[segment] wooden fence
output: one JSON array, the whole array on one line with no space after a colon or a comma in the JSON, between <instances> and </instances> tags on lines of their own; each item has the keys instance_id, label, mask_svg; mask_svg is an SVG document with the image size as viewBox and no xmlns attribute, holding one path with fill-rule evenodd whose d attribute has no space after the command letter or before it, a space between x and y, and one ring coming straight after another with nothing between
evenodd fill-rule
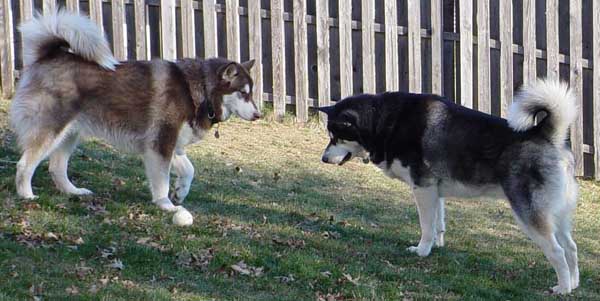
<instances>
[{"instance_id":1,"label":"wooden fence","mask_svg":"<svg viewBox=\"0 0 600 301\"><path fill-rule=\"evenodd\" d=\"M118 60L137 59L223 56L236 60L256 59L257 63L251 74L255 80L254 98L262 108L263 102L271 102L275 115L280 119L294 107L297 122L308 121L310 107L327 104L351 94L397 90L442 94L465 106L504 117L515 90L538 77L560 78L569 82L577 97L580 113L571 131L571 140L577 163L577 174L600 178L600 37L600 2L592 0L429 0L113 0L0 0L0 58L2 91L5 97L13 94L15 78L21 66L21 39L15 25L32 17L34 11L47 12L58 6L85 13L104 29Z\"/></svg>"}]
</instances>

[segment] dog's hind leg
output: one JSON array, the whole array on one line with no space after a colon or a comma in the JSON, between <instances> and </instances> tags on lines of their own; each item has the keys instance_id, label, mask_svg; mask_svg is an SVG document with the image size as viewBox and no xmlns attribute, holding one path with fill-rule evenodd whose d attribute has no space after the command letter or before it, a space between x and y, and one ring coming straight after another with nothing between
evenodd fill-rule
<instances>
[{"instance_id":1,"label":"dog's hind leg","mask_svg":"<svg viewBox=\"0 0 600 301\"><path fill-rule=\"evenodd\" d=\"M174 189L171 193L171 199L177 204L183 203L184 199L188 195L193 178L194 174L194 168L192 164L188 158L183 150L179 150L174 153L172 160L172 165L174 172L177 176Z\"/></svg>"},{"instance_id":2,"label":"dog's hind leg","mask_svg":"<svg viewBox=\"0 0 600 301\"><path fill-rule=\"evenodd\" d=\"M579 274L578 263L577 246L572 238L571 233L571 229L570 220L565 220L558 223L558 228L556 234L557 239L559 244L562 246L565 251L565 255L566 259L569 269L571 281L571 289L576 289L579 285Z\"/></svg>"},{"instance_id":3,"label":"dog's hind leg","mask_svg":"<svg viewBox=\"0 0 600 301\"><path fill-rule=\"evenodd\" d=\"M407 250L411 252L416 253L420 256L424 257L429 255L434 242L435 235L440 203L439 198L438 191L436 186L424 187L417 187L413 188L413 192L417 206L421 231L421 238L418 246L410 246Z\"/></svg>"},{"instance_id":4,"label":"dog's hind leg","mask_svg":"<svg viewBox=\"0 0 600 301\"><path fill-rule=\"evenodd\" d=\"M61 142L68 130L66 126L58 135L49 130L45 130L39 129L40 132L33 138L23 142L22 145L24 151L20 159L17 164L16 179L15 178L16 184L17 192L20 197L27 199L34 199L38 196L34 195L32 190L31 181L34 173L37 167Z\"/></svg>"},{"instance_id":5,"label":"dog's hind leg","mask_svg":"<svg viewBox=\"0 0 600 301\"><path fill-rule=\"evenodd\" d=\"M441 247L443 247L445 243L444 238L445 233L446 229L445 220L445 202L444 198L439 198L439 203L437 216L436 229L436 235L435 242L436 246Z\"/></svg>"},{"instance_id":6,"label":"dog's hind leg","mask_svg":"<svg viewBox=\"0 0 600 301\"><path fill-rule=\"evenodd\" d=\"M78 142L78 134L71 134L66 137L56 148L50 155L49 164L49 172L56 186L60 191L71 194L80 195L84 195L93 194L90 190L83 188L78 188L72 184L68 177L67 171L69 158L76 147Z\"/></svg>"}]
</instances>

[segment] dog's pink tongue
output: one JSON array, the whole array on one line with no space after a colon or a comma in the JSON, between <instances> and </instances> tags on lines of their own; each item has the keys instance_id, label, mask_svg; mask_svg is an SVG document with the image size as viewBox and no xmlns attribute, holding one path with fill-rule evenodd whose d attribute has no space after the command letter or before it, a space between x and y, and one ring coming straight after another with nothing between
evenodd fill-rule
<instances>
[{"instance_id":1,"label":"dog's pink tongue","mask_svg":"<svg viewBox=\"0 0 600 301\"><path fill-rule=\"evenodd\" d=\"M162 210L170 212L176 211L178 210L178 206L175 206L171 201L169 198L163 198L153 202Z\"/></svg>"}]
</instances>

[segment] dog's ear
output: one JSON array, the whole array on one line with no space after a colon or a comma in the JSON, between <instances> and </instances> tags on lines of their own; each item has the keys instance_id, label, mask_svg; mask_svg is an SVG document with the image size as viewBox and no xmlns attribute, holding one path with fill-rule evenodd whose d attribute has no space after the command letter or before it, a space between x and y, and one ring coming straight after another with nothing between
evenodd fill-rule
<instances>
[{"instance_id":1,"label":"dog's ear","mask_svg":"<svg viewBox=\"0 0 600 301\"><path fill-rule=\"evenodd\" d=\"M253 59L250 60L245 62L242 62L241 65L248 71L250 71L254 65L255 64L255 60Z\"/></svg>"},{"instance_id":2,"label":"dog's ear","mask_svg":"<svg viewBox=\"0 0 600 301\"><path fill-rule=\"evenodd\" d=\"M237 63L233 62L231 62L219 68L218 73L219 77L225 82L230 83L236 78L238 74L238 70Z\"/></svg>"},{"instance_id":3,"label":"dog's ear","mask_svg":"<svg viewBox=\"0 0 600 301\"><path fill-rule=\"evenodd\" d=\"M334 106L327 106L325 107L318 107L317 110L318 110L328 115L328 116L332 114L334 110Z\"/></svg>"}]
</instances>

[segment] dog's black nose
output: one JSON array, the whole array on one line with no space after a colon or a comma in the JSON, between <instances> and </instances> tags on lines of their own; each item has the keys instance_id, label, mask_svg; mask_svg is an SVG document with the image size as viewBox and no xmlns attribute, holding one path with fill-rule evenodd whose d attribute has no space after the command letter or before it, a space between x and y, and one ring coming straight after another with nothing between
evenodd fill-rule
<instances>
[{"instance_id":1,"label":"dog's black nose","mask_svg":"<svg viewBox=\"0 0 600 301\"><path fill-rule=\"evenodd\" d=\"M322 156L322 162L327 163L328 163L328 157L324 156Z\"/></svg>"}]
</instances>

